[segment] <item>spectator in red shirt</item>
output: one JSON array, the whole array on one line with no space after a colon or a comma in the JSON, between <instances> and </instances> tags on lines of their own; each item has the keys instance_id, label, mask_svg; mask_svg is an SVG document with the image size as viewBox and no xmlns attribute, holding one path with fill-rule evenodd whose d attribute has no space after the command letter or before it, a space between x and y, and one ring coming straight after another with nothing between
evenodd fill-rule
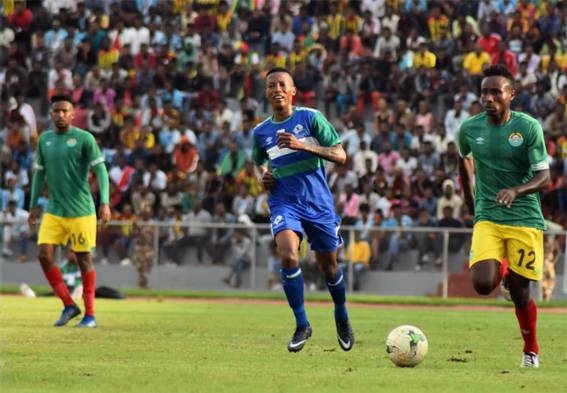
<instances>
[{"instance_id":1,"label":"spectator in red shirt","mask_svg":"<svg viewBox=\"0 0 567 393\"><path fill-rule=\"evenodd\" d=\"M211 33L215 30L216 24L216 19L214 15L209 12L209 7L205 5L202 5L199 10L199 12L194 21L194 26L195 32L202 36L207 35Z\"/></svg>"},{"instance_id":2,"label":"spectator in red shirt","mask_svg":"<svg viewBox=\"0 0 567 393\"><path fill-rule=\"evenodd\" d=\"M33 19L33 15L30 9L26 8L25 2L21 1L22 2L15 2L14 7L14 13L7 18L11 26L15 28L16 32L22 31L28 31L31 25Z\"/></svg>"},{"instance_id":3,"label":"spectator in red shirt","mask_svg":"<svg viewBox=\"0 0 567 393\"><path fill-rule=\"evenodd\" d=\"M505 41L499 41L497 44L497 51L491 55L492 64L502 64L506 66L512 74L514 76L516 76L518 71L516 54L510 50L509 50Z\"/></svg>"},{"instance_id":4,"label":"spectator in red shirt","mask_svg":"<svg viewBox=\"0 0 567 393\"><path fill-rule=\"evenodd\" d=\"M190 173L196 170L199 159L199 154L194 144L185 136L180 138L180 142L174 151L174 162L176 169L180 172L185 174Z\"/></svg>"},{"instance_id":5,"label":"spectator in red shirt","mask_svg":"<svg viewBox=\"0 0 567 393\"><path fill-rule=\"evenodd\" d=\"M482 26L482 35L479 37L477 42L485 52L489 53L490 56L494 55L497 51L497 44L501 41L501 37L497 34L491 32L490 27L488 23L484 23Z\"/></svg>"},{"instance_id":6,"label":"spectator in red shirt","mask_svg":"<svg viewBox=\"0 0 567 393\"><path fill-rule=\"evenodd\" d=\"M142 43L140 47L140 51L134 58L134 65L137 70L141 69L144 64L144 60L146 60L148 68L152 70L156 70L156 55L152 52L149 51L149 47L147 43Z\"/></svg>"},{"instance_id":7,"label":"spectator in red shirt","mask_svg":"<svg viewBox=\"0 0 567 393\"><path fill-rule=\"evenodd\" d=\"M33 14L31 10L27 8L24 1L14 3L14 13L8 17L8 21L15 33L15 42L24 47L27 53L30 53L30 46L31 42L30 29L33 19Z\"/></svg>"},{"instance_id":8,"label":"spectator in red shirt","mask_svg":"<svg viewBox=\"0 0 567 393\"><path fill-rule=\"evenodd\" d=\"M203 83L202 89L199 92L196 99L199 106L204 110L211 113L219 106L220 98L221 98L218 91L214 90L212 86L210 80Z\"/></svg>"}]
</instances>

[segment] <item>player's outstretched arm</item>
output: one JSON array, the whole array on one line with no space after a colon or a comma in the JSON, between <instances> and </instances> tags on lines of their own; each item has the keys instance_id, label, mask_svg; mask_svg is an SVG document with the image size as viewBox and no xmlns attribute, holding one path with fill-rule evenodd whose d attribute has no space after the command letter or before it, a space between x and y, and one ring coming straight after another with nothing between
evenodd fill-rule
<instances>
[{"instance_id":1,"label":"player's outstretched arm","mask_svg":"<svg viewBox=\"0 0 567 393\"><path fill-rule=\"evenodd\" d=\"M550 173L549 169L538 171L534 175L528 182L506 189L500 190L496 198L496 202L506 205L509 209L516 198L529 194L542 190L550 181Z\"/></svg>"}]
</instances>

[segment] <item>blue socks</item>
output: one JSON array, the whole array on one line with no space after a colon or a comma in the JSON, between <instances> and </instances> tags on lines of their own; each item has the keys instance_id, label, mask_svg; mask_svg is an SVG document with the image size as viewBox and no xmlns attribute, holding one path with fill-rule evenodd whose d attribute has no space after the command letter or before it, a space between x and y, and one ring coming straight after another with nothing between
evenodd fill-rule
<instances>
[{"instance_id":1,"label":"blue socks","mask_svg":"<svg viewBox=\"0 0 567 393\"><path fill-rule=\"evenodd\" d=\"M304 280L300 267L288 269L281 269L280 272L283 288L287 298L289 305L293 311L296 321L296 326L307 326L309 325L304 306ZM331 280L327 282L327 286L335 306L334 314L335 320L344 321L348 320L348 315L346 305L346 290L344 277L341 269L339 268L335 277Z\"/></svg>"},{"instance_id":2,"label":"blue socks","mask_svg":"<svg viewBox=\"0 0 567 393\"><path fill-rule=\"evenodd\" d=\"M289 305L293 311L296 321L296 327L309 326L304 306L304 279L300 267L288 269L282 268L280 272L283 288L287 298ZM343 291L344 289L344 283L343 285Z\"/></svg>"},{"instance_id":3,"label":"blue socks","mask_svg":"<svg viewBox=\"0 0 567 393\"><path fill-rule=\"evenodd\" d=\"M348 320L348 316L346 306L346 291L345 282L341 268L338 268L336 275L333 279L327 282L327 286L332 298L335 305L334 316L335 314L335 320L344 321Z\"/></svg>"}]
</instances>

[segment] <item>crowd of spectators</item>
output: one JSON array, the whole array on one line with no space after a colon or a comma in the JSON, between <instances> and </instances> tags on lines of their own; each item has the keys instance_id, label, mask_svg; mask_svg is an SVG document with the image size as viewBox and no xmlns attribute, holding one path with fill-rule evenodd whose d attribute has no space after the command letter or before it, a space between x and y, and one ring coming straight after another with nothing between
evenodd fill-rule
<instances>
[{"instance_id":1,"label":"crowd of spectators","mask_svg":"<svg viewBox=\"0 0 567 393\"><path fill-rule=\"evenodd\" d=\"M27 207L35 143L39 134L50 126L48 98L56 93L70 93L76 102L75 125L93 132L106 158L111 182L111 208L115 220L132 220L150 205L156 220L172 222L171 228L160 233L164 258L180 264L180 246L197 245L200 259L207 250L215 263L222 263L222 251L229 250L232 233L209 232L180 223L254 221L262 224L268 221L267 196L258 181L251 160L252 128L270 112L263 94L263 77L270 68L283 65L292 72L298 91L296 103L321 109L337 128L349 157L345 166L328 166L328 177L344 224L357 225L361 230L355 241L367 241L371 252L364 262L369 267L381 251L391 255L383 268L392 268L398 253L411 247L420 249L419 265L440 257L438 242L429 235L409 235L403 232L377 236L374 227L449 226L470 225L471 218L459 195L458 158L455 137L462 120L483 110L478 101L482 67L492 63L505 63L517 80L513 109L528 112L543 124L553 180L541 197L546 217L567 227L567 3L555 0L358 0L311 1L307 0L84 0L4 1L0 20L1 158L1 211L6 210L11 199L21 210ZM101 233L101 259L106 257L112 245L126 262L133 230L125 225L113 233Z\"/></svg>"}]
</instances>

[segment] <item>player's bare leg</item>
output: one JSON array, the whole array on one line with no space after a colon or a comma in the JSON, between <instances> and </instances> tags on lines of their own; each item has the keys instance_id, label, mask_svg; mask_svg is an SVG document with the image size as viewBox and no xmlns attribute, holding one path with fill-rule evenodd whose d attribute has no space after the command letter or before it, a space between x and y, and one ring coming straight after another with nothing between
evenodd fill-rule
<instances>
[{"instance_id":1,"label":"player's bare leg","mask_svg":"<svg viewBox=\"0 0 567 393\"><path fill-rule=\"evenodd\" d=\"M488 295L499 285L501 278L500 262L495 259L488 259L475 263L471 268L472 284L477 293L483 295Z\"/></svg>"}]
</instances>

